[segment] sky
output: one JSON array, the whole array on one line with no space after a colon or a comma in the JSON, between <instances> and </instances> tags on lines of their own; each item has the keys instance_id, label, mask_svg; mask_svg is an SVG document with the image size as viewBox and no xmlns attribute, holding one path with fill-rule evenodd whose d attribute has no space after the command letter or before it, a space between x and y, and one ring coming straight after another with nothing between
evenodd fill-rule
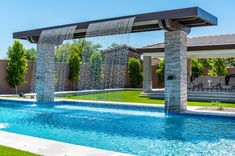
<instances>
[{"instance_id":1,"label":"sky","mask_svg":"<svg viewBox=\"0 0 235 156\"><path fill-rule=\"evenodd\" d=\"M6 58L7 49L14 41L12 37L13 32L58 25L81 22L86 21L106 18L136 14L152 12L197 6L207 11L217 17L218 17L218 26L206 27L193 28L189 36L197 36L214 35L235 33L235 0L33 0L0 0L0 59ZM134 47L140 47L151 44L161 42L163 41L163 31L153 31L155 32L150 32L131 34L131 36L129 44ZM26 48L35 47L35 44L31 44L26 41L22 41L22 42Z\"/></svg>"}]
</instances>

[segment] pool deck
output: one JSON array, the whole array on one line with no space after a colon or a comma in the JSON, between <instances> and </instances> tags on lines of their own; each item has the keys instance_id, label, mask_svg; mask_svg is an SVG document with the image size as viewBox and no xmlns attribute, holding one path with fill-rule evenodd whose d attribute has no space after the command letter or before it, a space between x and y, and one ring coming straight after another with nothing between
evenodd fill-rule
<instances>
[{"instance_id":1,"label":"pool deck","mask_svg":"<svg viewBox=\"0 0 235 156\"><path fill-rule=\"evenodd\" d=\"M52 155L55 156L98 156L96 155L103 156L131 156L128 154L120 153L116 152L99 149L88 147L76 145L50 140L23 135L11 133L3 131L0 131L0 145L6 146L25 151L31 152L37 154L48 156ZM199 106L188 106L186 111L185 111L180 114L197 115L202 115L222 117L230 117L235 118L235 112L215 111L202 110L198 110ZM78 100L60 99L56 100L56 101L79 102L87 102L97 104L101 104L99 103L106 104L112 104L116 105L119 104L132 106L147 107L154 107L163 108L164 106L165 105L155 104L132 103L122 102L114 102L98 101ZM35 101L31 99L13 98L0 98L0 99L14 101L30 101L35 102Z\"/></svg>"},{"instance_id":2,"label":"pool deck","mask_svg":"<svg viewBox=\"0 0 235 156\"><path fill-rule=\"evenodd\" d=\"M39 138L23 135L1 131L0 132L0 145L1 145L21 150L45 156L130 156L132 155L122 153L104 150L88 147L76 145L50 140Z\"/></svg>"}]
</instances>

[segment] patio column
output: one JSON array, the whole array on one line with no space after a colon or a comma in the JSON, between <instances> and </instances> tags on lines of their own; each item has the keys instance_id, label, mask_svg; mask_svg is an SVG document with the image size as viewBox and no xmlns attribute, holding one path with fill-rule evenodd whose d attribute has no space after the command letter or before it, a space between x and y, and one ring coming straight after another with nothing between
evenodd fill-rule
<instances>
[{"instance_id":1,"label":"patio column","mask_svg":"<svg viewBox=\"0 0 235 156\"><path fill-rule=\"evenodd\" d=\"M55 46L50 44L39 44L41 45L37 45L37 52L36 71L36 88L37 98L37 102L42 103L46 103L55 101L54 100L54 54Z\"/></svg>"},{"instance_id":2,"label":"patio column","mask_svg":"<svg viewBox=\"0 0 235 156\"><path fill-rule=\"evenodd\" d=\"M192 75L192 60L193 59L189 58L187 60L187 76L191 77Z\"/></svg>"},{"instance_id":3,"label":"patio column","mask_svg":"<svg viewBox=\"0 0 235 156\"><path fill-rule=\"evenodd\" d=\"M170 112L179 112L185 110L186 110L187 94L187 35L188 34L183 31L177 30L179 31L173 31L165 32L165 109L169 111Z\"/></svg>"},{"instance_id":4,"label":"patio column","mask_svg":"<svg viewBox=\"0 0 235 156\"><path fill-rule=\"evenodd\" d=\"M146 92L147 92L152 90L152 60L151 56L144 56L143 61L143 74L144 72L143 77L143 91Z\"/></svg>"}]
</instances>

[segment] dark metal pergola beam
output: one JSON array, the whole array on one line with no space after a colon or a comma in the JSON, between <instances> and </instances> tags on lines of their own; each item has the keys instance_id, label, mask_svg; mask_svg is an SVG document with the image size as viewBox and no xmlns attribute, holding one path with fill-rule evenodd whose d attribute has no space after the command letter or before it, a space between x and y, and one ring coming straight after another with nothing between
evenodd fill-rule
<instances>
[{"instance_id":1,"label":"dark metal pergola beam","mask_svg":"<svg viewBox=\"0 0 235 156\"><path fill-rule=\"evenodd\" d=\"M162 25L162 23L176 23L176 25L171 25L164 29L171 30L189 28L193 27L206 26L217 25L217 18L214 16L198 7L191 7L193 8L188 8L180 9L165 11L134 15L119 17L99 20L84 22L57 26L37 29L19 32L14 33L13 36L14 39L21 39L28 40L33 43L37 43L40 35L43 30L53 29L65 27L72 26L76 25L77 27L74 35L74 39L79 38L84 38L86 35L86 31L90 23L91 24L102 22L106 22L110 21L123 19L128 18L135 17L135 20L131 32L134 33L140 32L160 30L163 29ZM183 26L181 27L179 29L179 26Z\"/></svg>"}]
</instances>

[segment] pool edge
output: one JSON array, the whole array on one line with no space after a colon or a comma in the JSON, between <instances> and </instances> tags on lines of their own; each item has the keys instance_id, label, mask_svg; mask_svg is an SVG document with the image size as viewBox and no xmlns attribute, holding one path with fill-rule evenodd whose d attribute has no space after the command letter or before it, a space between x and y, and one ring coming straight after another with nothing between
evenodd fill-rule
<instances>
[{"instance_id":1,"label":"pool edge","mask_svg":"<svg viewBox=\"0 0 235 156\"><path fill-rule=\"evenodd\" d=\"M106 156L132 156L134 155L117 152L106 150L95 148L90 147L71 144L57 141L51 140L35 137L24 135L9 132L0 130L0 145L9 147L24 151L26 151L37 154L41 155L50 156L48 155L59 156L65 156L63 155L70 156L95 156L99 155Z\"/></svg>"},{"instance_id":2,"label":"pool edge","mask_svg":"<svg viewBox=\"0 0 235 156\"><path fill-rule=\"evenodd\" d=\"M141 107L150 108L164 108L164 105L160 104L152 104L138 103L124 102L120 102L102 101L84 100L80 100L62 99L56 99L55 102L65 102L82 103L101 104L105 104L131 106ZM198 107L199 109L199 106L188 106L186 111L184 111L180 113L174 113L172 114L187 115L192 115L205 116L214 117L212 116L219 117L223 117L227 118L227 117L235 119L235 112L216 111L197 110ZM26 103L31 102L37 102L33 99L29 99L11 98L12 99L6 98L0 98L0 101L4 101L4 100L8 101L17 102L22 102Z\"/></svg>"}]
</instances>

